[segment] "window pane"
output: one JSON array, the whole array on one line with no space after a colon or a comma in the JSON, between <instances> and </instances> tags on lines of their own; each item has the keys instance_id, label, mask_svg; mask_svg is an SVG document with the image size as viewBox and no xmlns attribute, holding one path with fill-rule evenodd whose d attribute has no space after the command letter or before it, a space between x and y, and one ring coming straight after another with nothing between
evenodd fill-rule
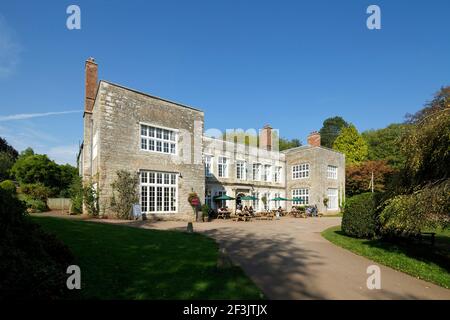
<instances>
[{"instance_id":1,"label":"window pane","mask_svg":"<svg viewBox=\"0 0 450 320\"><path fill-rule=\"evenodd\" d=\"M147 150L147 139L145 138L141 138L141 149L143 150Z\"/></svg>"},{"instance_id":2,"label":"window pane","mask_svg":"<svg viewBox=\"0 0 450 320\"><path fill-rule=\"evenodd\" d=\"M155 128L151 127L148 127L148 134L150 137L154 137L155 135Z\"/></svg>"},{"instance_id":3,"label":"window pane","mask_svg":"<svg viewBox=\"0 0 450 320\"><path fill-rule=\"evenodd\" d=\"M143 136L147 136L147 126L143 125L141 125L141 135Z\"/></svg>"}]
</instances>

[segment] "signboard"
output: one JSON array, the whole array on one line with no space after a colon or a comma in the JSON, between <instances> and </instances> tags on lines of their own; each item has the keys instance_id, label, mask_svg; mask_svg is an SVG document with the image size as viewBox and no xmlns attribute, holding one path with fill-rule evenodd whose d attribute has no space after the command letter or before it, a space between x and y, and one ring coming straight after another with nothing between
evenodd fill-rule
<instances>
[{"instance_id":1,"label":"signboard","mask_svg":"<svg viewBox=\"0 0 450 320\"><path fill-rule=\"evenodd\" d=\"M140 204L134 204L132 210L132 214L133 218L137 219L141 217L142 216L142 212Z\"/></svg>"}]
</instances>

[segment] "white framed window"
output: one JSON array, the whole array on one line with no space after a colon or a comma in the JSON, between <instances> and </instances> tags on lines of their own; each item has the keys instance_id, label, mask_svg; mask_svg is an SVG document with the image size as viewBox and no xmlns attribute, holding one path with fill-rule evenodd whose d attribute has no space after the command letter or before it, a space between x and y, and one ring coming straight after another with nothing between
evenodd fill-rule
<instances>
[{"instance_id":1,"label":"white framed window","mask_svg":"<svg viewBox=\"0 0 450 320\"><path fill-rule=\"evenodd\" d=\"M216 202L216 203L219 209L220 208L225 208L226 206L226 201L228 200L219 200L217 201ZM222 190L224 191L216 191L215 193L215 197L219 197L225 195L226 195L226 191Z\"/></svg>"},{"instance_id":2,"label":"white framed window","mask_svg":"<svg viewBox=\"0 0 450 320\"><path fill-rule=\"evenodd\" d=\"M309 178L309 173L310 167L308 163L303 163L305 164L301 164L292 166L292 179L302 179Z\"/></svg>"},{"instance_id":3,"label":"white framed window","mask_svg":"<svg viewBox=\"0 0 450 320\"><path fill-rule=\"evenodd\" d=\"M155 127L143 124L140 124L140 137L141 141L140 146L141 150L163 153L168 154L176 154L177 146L177 134L175 130L168 129Z\"/></svg>"},{"instance_id":4,"label":"white framed window","mask_svg":"<svg viewBox=\"0 0 450 320\"><path fill-rule=\"evenodd\" d=\"M227 178L228 176L228 160L226 157L220 156L218 162L218 176L221 178Z\"/></svg>"},{"instance_id":5,"label":"white framed window","mask_svg":"<svg viewBox=\"0 0 450 320\"><path fill-rule=\"evenodd\" d=\"M265 193L262 195L266 198L266 202L265 203L261 201L263 205L263 209L266 211L269 210L270 206L271 198L270 199L271 194L269 193Z\"/></svg>"},{"instance_id":6,"label":"white framed window","mask_svg":"<svg viewBox=\"0 0 450 320\"><path fill-rule=\"evenodd\" d=\"M146 171L140 171L140 195L141 209L143 213L177 213L177 202L178 186L177 181L178 175L173 173Z\"/></svg>"},{"instance_id":7,"label":"white framed window","mask_svg":"<svg viewBox=\"0 0 450 320\"><path fill-rule=\"evenodd\" d=\"M92 159L95 159L97 157L98 151L98 143L99 137L98 130L97 130L94 135L93 140L92 157Z\"/></svg>"},{"instance_id":8,"label":"white framed window","mask_svg":"<svg viewBox=\"0 0 450 320\"><path fill-rule=\"evenodd\" d=\"M210 209L213 208L212 205L212 199L211 190L206 190L205 195L205 203Z\"/></svg>"},{"instance_id":9,"label":"white framed window","mask_svg":"<svg viewBox=\"0 0 450 320\"><path fill-rule=\"evenodd\" d=\"M263 181L271 181L271 165L264 165L263 168Z\"/></svg>"},{"instance_id":10,"label":"white framed window","mask_svg":"<svg viewBox=\"0 0 450 320\"><path fill-rule=\"evenodd\" d=\"M329 210L337 210L338 208L338 189L334 188L331 188L327 189L327 195L328 199L327 208Z\"/></svg>"},{"instance_id":11,"label":"white framed window","mask_svg":"<svg viewBox=\"0 0 450 320\"><path fill-rule=\"evenodd\" d=\"M274 177L274 182L278 183L281 182L281 170L282 168L278 166L276 168L275 166L274 172L273 179Z\"/></svg>"},{"instance_id":12,"label":"white framed window","mask_svg":"<svg viewBox=\"0 0 450 320\"><path fill-rule=\"evenodd\" d=\"M205 165L205 175L208 177L212 177L213 159L211 155L205 155L204 159Z\"/></svg>"},{"instance_id":13,"label":"white framed window","mask_svg":"<svg viewBox=\"0 0 450 320\"><path fill-rule=\"evenodd\" d=\"M332 179L336 180L338 176L338 170L337 166L329 165L327 167L327 177L328 179Z\"/></svg>"},{"instance_id":14,"label":"white framed window","mask_svg":"<svg viewBox=\"0 0 450 320\"><path fill-rule=\"evenodd\" d=\"M252 206L254 211L259 211L259 192L252 192L252 196L256 198L253 200L252 201Z\"/></svg>"},{"instance_id":15,"label":"white framed window","mask_svg":"<svg viewBox=\"0 0 450 320\"><path fill-rule=\"evenodd\" d=\"M274 201L273 201L275 209L278 209L281 205L281 204L280 200L276 200ZM274 198L279 198L281 197L281 193L275 193L274 196Z\"/></svg>"},{"instance_id":16,"label":"white framed window","mask_svg":"<svg viewBox=\"0 0 450 320\"><path fill-rule=\"evenodd\" d=\"M255 181L259 181L261 178L261 164L257 163L253 163L252 168L252 179Z\"/></svg>"},{"instance_id":17,"label":"white framed window","mask_svg":"<svg viewBox=\"0 0 450 320\"><path fill-rule=\"evenodd\" d=\"M299 189L293 189L292 192L293 204L296 205L308 205L309 203L309 189L307 188L301 188Z\"/></svg>"},{"instance_id":18,"label":"white framed window","mask_svg":"<svg viewBox=\"0 0 450 320\"><path fill-rule=\"evenodd\" d=\"M246 180L246 165L245 161L241 160L237 160L236 163L236 179L241 180Z\"/></svg>"}]
</instances>

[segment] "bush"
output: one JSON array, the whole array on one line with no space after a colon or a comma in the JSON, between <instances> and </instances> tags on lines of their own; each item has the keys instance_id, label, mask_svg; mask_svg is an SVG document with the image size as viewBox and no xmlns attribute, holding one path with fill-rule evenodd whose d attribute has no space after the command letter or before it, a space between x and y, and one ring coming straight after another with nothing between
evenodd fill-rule
<instances>
[{"instance_id":1,"label":"bush","mask_svg":"<svg viewBox=\"0 0 450 320\"><path fill-rule=\"evenodd\" d=\"M81 177L77 176L75 176L70 186L69 191L70 196L72 204L71 211L74 213L78 214L82 213L83 201L83 190L82 181Z\"/></svg>"},{"instance_id":2,"label":"bush","mask_svg":"<svg viewBox=\"0 0 450 320\"><path fill-rule=\"evenodd\" d=\"M96 188L91 180L86 186L83 186L83 199L85 206L86 204L87 213L90 215L95 217L99 215L99 196L100 192L97 186Z\"/></svg>"},{"instance_id":3,"label":"bush","mask_svg":"<svg viewBox=\"0 0 450 320\"><path fill-rule=\"evenodd\" d=\"M111 184L113 191L113 195L111 199L111 208L116 214L118 218L123 219L131 219L132 207L133 205L139 202L138 187L139 183L137 175L124 170L120 170L116 172L117 176L116 180Z\"/></svg>"},{"instance_id":4,"label":"bush","mask_svg":"<svg viewBox=\"0 0 450 320\"><path fill-rule=\"evenodd\" d=\"M30 196L34 199L40 200L42 201L46 201L48 197L50 197L53 193L53 191L48 187L40 183L33 183L29 184L23 184L19 187L21 192Z\"/></svg>"},{"instance_id":5,"label":"bush","mask_svg":"<svg viewBox=\"0 0 450 320\"><path fill-rule=\"evenodd\" d=\"M0 188L1 188L6 191L12 194L16 194L16 187L13 181L9 180L5 180L0 183Z\"/></svg>"},{"instance_id":6,"label":"bush","mask_svg":"<svg viewBox=\"0 0 450 320\"><path fill-rule=\"evenodd\" d=\"M419 234L423 230L431 229L448 228L450 225L450 179L439 184L427 186L412 194L404 195L400 195L386 201L385 206L380 215L381 229L383 235L390 236L406 236Z\"/></svg>"},{"instance_id":7,"label":"bush","mask_svg":"<svg viewBox=\"0 0 450 320\"><path fill-rule=\"evenodd\" d=\"M28 212L43 212L48 211L48 207L45 201L43 201L39 199L35 199L28 195L24 194L19 194L19 199L23 201L24 202Z\"/></svg>"},{"instance_id":8,"label":"bush","mask_svg":"<svg viewBox=\"0 0 450 320\"><path fill-rule=\"evenodd\" d=\"M54 299L65 298L69 292L66 287L66 270L69 265L74 264L74 257L68 248L52 235L46 233L37 225L28 220L25 213L25 205L18 199L0 187L0 232L2 236L0 240L0 275L0 300L11 299Z\"/></svg>"},{"instance_id":9,"label":"bush","mask_svg":"<svg viewBox=\"0 0 450 320\"><path fill-rule=\"evenodd\" d=\"M346 203L343 215L342 224L342 231L350 236L361 238L372 238L377 235L379 227L378 219L376 211L376 199L377 197L375 193L362 193L364 194L357 195L349 199Z\"/></svg>"}]
</instances>

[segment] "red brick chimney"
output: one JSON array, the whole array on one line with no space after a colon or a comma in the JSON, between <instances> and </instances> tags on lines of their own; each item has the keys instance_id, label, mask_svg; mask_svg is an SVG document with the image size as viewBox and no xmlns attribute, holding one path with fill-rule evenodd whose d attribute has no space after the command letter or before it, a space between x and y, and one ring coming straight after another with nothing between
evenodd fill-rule
<instances>
[{"instance_id":1,"label":"red brick chimney","mask_svg":"<svg viewBox=\"0 0 450 320\"><path fill-rule=\"evenodd\" d=\"M272 149L272 127L269 125L265 125L260 131L260 136L259 147L269 151L273 150Z\"/></svg>"},{"instance_id":2,"label":"red brick chimney","mask_svg":"<svg viewBox=\"0 0 450 320\"><path fill-rule=\"evenodd\" d=\"M317 147L321 146L321 137L319 132L315 131L314 131L310 133L307 139L308 144L313 147Z\"/></svg>"},{"instance_id":3,"label":"red brick chimney","mask_svg":"<svg viewBox=\"0 0 450 320\"><path fill-rule=\"evenodd\" d=\"M98 66L93 57L91 57L86 60L85 67L85 112L92 113L93 108L97 89L98 70Z\"/></svg>"}]
</instances>

